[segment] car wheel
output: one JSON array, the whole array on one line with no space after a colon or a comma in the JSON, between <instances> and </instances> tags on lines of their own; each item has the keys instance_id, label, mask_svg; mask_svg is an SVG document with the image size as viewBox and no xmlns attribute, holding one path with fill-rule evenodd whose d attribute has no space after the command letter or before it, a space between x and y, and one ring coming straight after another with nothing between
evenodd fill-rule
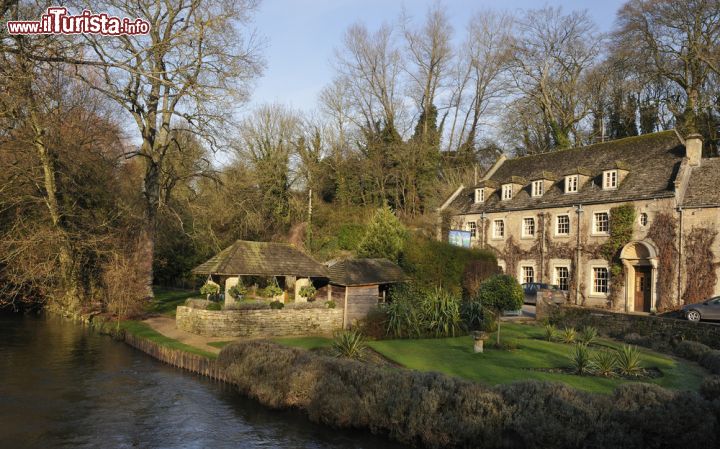
<instances>
[{"instance_id":1,"label":"car wheel","mask_svg":"<svg viewBox=\"0 0 720 449\"><path fill-rule=\"evenodd\" d=\"M698 322L700 321L701 317L701 316L699 312L695 310L692 310L688 312L686 317L689 321Z\"/></svg>"}]
</instances>

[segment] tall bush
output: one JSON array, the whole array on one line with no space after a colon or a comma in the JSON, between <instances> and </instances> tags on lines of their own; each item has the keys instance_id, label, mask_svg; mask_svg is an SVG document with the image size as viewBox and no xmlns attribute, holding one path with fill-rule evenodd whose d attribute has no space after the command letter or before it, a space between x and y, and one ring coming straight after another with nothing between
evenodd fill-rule
<instances>
[{"instance_id":1,"label":"tall bush","mask_svg":"<svg viewBox=\"0 0 720 449\"><path fill-rule=\"evenodd\" d=\"M476 298L483 306L494 311L498 320L497 343L500 344L500 333L499 318L504 311L516 310L521 308L524 300L524 293L522 288L514 277L507 275L495 275L482 283L478 290Z\"/></svg>"},{"instance_id":2,"label":"tall bush","mask_svg":"<svg viewBox=\"0 0 720 449\"><path fill-rule=\"evenodd\" d=\"M408 233L405 227L395 215L389 206L384 206L376 211L358 248L358 254L360 257L381 258L386 258L392 261L397 262L408 238Z\"/></svg>"},{"instance_id":3,"label":"tall bush","mask_svg":"<svg viewBox=\"0 0 720 449\"><path fill-rule=\"evenodd\" d=\"M460 328L461 321L460 306L460 297L443 289L437 288L425 288L412 285L398 286L391 290L390 301L385 310L386 318L387 334L399 338L441 337L454 336Z\"/></svg>"},{"instance_id":4,"label":"tall bush","mask_svg":"<svg viewBox=\"0 0 720 449\"><path fill-rule=\"evenodd\" d=\"M412 235L406 246L401 258L400 264L406 273L413 277L414 282L430 287L441 287L456 295L462 295L466 298L473 298L471 291L476 291L475 282L485 280L488 273L497 274L497 259L490 251L464 248L451 245L445 242L429 239L416 235Z\"/></svg>"}]
</instances>

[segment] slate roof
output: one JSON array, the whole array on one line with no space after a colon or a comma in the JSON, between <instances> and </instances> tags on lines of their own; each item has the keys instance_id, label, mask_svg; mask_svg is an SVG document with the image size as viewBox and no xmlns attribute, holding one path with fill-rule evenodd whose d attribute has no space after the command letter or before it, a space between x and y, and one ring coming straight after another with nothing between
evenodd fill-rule
<instances>
[{"instance_id":1,"label":"slate roof","mask_svg":"<svg viewBox=\"0 0 720 449\"><path fill-rule=\"evenodd\" d=\"M396 283L406 281L407 277L400 267L387 259L382 258L376 259L365 258L363 259L349 259L336 262L328 267L329 277L332 284L347 286Z\"/></svg>"},{"instance_id":2,"label":"slate roof","mask_svg":"<svg viewBox=\"0 0 720 449\"><path fill-rule=\"evenodd\" d=\"M513 177L525 178L528 182L511 200L501 201L499 188L483 203L474 204L474 186L465 188L450 204L448 208L460 214L467 214L570 206L580 204L612 202L674 196L674 181L685 152L684 145L675 131L671 130L570 149L506 160L489 179L499 184L510 183ZM548 178L548 174L566 174L579 171L590 172L590 178L577 193L564 194L564 178L560 176L542 196L537 198L530 197L530 184L533 180ZM616 190L602 190L602 171L620 167L630 169Z\"/></svg>"},{"instance_id":3,"label":"slate roof","mask_svg":"<svg viewBox=\"0 0 720 449\"><path fill-rule=\"evenodd\" d=\"M192 270L193 274L206 275L231 275L282 276L318 277L328 278L328 273L326 267L300 251L291 244L281 243L246 241L238 240L212 258Z\"/></svg>"},{"instance_id":4,"label":"slate roof","mask_svg":"<svg viewBox=\"0 0 720 449\"><path fill-rule=\"evenodd\" d=\"M699 167L693 167L688 184L683 203L684 207L720 206L720 158L703 158Z\"/></svg>"}]
</instances>

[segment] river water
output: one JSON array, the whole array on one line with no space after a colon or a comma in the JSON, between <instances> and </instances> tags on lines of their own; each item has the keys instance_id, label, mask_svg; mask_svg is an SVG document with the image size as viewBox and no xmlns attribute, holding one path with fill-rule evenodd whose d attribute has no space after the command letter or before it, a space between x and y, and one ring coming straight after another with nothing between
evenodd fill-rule
<instances>
[{"instance_id":1,"label":"river water","mask_svg":"<svg viewBox=\"0 0 720 449\"><path fill-rule=\"evenodd\" d=\"M390 448L398 446L364 432L333 429L311 423L300 412L270 410L238 394L232 387L165 365L126 345L59 319L0 314L0 447L5 448L215 448Z\"/></svg>"}]
</instances>

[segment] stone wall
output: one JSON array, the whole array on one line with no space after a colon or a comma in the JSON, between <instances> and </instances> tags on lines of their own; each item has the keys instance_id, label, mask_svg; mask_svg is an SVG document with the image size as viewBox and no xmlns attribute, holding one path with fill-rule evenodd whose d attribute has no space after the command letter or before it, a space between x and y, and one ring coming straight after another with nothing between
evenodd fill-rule
<instances>
[{"instance_id":1,"label":"stone wall","mask_svg":"<svg viewBox=\"0 0 720 449\"><path fill-rule=\"evenodd\" d=\"M315 335L329 334L342 327L343 312L341 308L329 309L324 308L302 309L258 310L239 310L217 311L202 310L179 305L176 314L176 324L179 329L204 336L215 337L246 337L250 338Z\"/></svg>"},{"instance_id":2,"label":"stone wall","mask_svg":"<svg viewBox=\"0 0 720 449\"><path fill-rule=\"evenodd\" d=\"M617 338L633 333L667 342L673 340L689 340L699 342L715 349L720 349L720 326L710 323L694 323L685 320L646 315L638 315L618 313L605 310L571 306L557 307L552 307L549 317L550 322L560 327L573 327L580 329L585 326L593 326L602 334Z\"/></svg>"}]
</instances>

